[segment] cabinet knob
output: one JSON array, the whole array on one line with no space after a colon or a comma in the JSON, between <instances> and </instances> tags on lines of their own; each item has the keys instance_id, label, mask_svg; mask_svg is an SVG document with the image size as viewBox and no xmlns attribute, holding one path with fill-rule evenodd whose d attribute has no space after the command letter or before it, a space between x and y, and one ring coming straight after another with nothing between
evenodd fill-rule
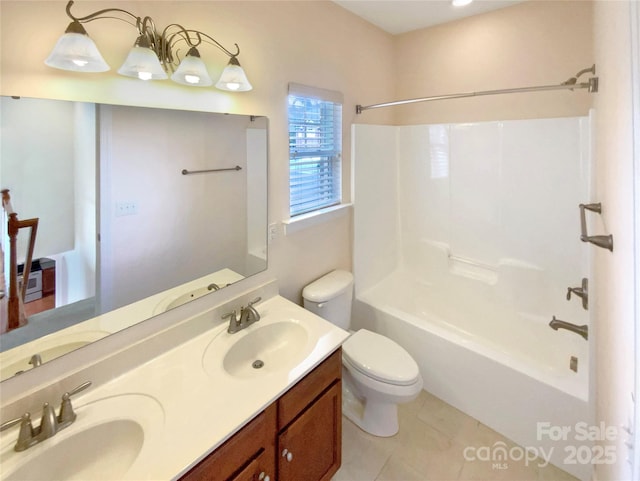
<instances>
[{"instance_id":1,"label":"cabinet knob","mask_svg":"<svg viewBox=\"0 0 640 481\"><path fill-rule=\"evenodd\" d=\"M263 471L259 474L258 481L270 481L270 477Z\"/></svg>"},{"instance_id":2,"label":"cabinet knob","mask_svg":"<svg viewBox=\"0 0 640 481\"><path fill-rule=\"evenodd\" d=\"M293 455L289 450L285 448L282 453L282 457L286 458L287 461L290 462L292 461Z\"/></svg>"}]
</instances>

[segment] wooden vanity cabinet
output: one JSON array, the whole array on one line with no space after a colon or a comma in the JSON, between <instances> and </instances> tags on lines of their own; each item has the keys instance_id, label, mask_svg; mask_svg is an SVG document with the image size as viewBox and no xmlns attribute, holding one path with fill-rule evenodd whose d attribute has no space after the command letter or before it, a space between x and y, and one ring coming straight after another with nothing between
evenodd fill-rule
<instances>
[{"instance_id":1,"label":"wooden vanity cabinet","mask_svg":"<svg viewBox=\"0 0 640 481\"><path fill-rule=\"evenodd\" d=\"M341 348L294 386L278 400L278 480L283 481L328 481L340 467L341 459Z\"/></svg>"},{"instance_id":2,"label":"wooden vanity cabinet","mask_svg":"<svg viewBox=\"0 0 640 481\"><path fill-rule=\"evenodd\" d=\"M341 459L341 350L340 348L237 433L182 477L182 481L329 481L340 467Z\"/></svg>"},{"instance_id":3,"label":"wooden vanity cabinet","mask_svg":"<svg viewBox=\"0 0 640 481\"><path fill-rule=\"evenodd\" d=\"M242 429L183 476L180 481L263 481L268 476L271 481L275 481L275 442L273 433L276 428L276 419L277 409L275 403L266 409Z\"/></svg>"},{"instance_id":4,"label":"wooden vanity cabinet","mask_svg":"<svg viewBox=\"0 0 640 481\"><path fill-rule=\"evenodd\" d=\"M341 382L337 382L327 391L314 402L290 425L278 435L278 480L283 481L329 481L340 467L341 459Z\"/></svg>"}]
</instances>

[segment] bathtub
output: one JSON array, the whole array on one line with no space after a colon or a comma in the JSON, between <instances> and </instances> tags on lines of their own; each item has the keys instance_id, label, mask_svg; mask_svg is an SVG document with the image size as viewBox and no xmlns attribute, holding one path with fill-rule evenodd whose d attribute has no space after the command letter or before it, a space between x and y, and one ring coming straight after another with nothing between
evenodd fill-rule
<instances>
[{"instance_id":1,"label":"bathtub","mask_svg":"<svg viewBox=\"0 0 640 481\"><path fill-rule=\"evenodd\" d=\"M548 283L537 282L540 274L534 267L506 259L502 261L496 272L489 273L467 269L462 263L448 265L447 274L434 282L409 270L397 270L373 286L355 292L353 326L378 332L396 341L410 353L419 365L426 390L522 446L550 455L550 462L584 480L590 479L591 467L587 464L570 464L572 449L588 442L575 439L577 423L594 424L589 401L589 375L588 342L576 334L568 331L553 331L548 325L555 308L558 317L575 314L562 311L578 308L563 299L547 312L539 307L546 290L558 291ZM570 426L566 439L552 440L540 423L550 426ZM570 356L578 358L578 372L569 369ZM528 304L527 291L539 308ZM532 286L537 286L538 292L531 292Z\"/></svg>"}]
</instances>

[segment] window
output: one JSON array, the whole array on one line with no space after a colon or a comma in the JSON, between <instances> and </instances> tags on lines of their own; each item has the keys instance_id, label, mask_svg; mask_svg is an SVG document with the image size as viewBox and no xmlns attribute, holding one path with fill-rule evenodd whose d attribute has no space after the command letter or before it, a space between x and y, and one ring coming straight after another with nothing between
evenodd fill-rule
<instances>
[{"instance_id":1,"label":"window","mask_svg":"<svg viewBox=\"0 0 640 481\"><path fill-rule=\"evenodd\" d=\"M288 101L290 178L290 217L296 216L341 203L342 94L334 92L290 83Z\"/></svg>"}]
</instances>

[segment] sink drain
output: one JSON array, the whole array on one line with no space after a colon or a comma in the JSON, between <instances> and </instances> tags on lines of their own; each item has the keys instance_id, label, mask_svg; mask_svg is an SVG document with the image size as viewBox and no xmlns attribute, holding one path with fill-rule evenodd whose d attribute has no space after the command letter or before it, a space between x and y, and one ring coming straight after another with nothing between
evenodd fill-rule
<instances>
[{"instance_id":1,"label":"sink drain","mask_svg":"<svg viewBox=\"0 0 640 481\"><path fill-rule=\"evenodd\" d=\"M252 363L252 367L255 369L259 369L263 367L264 366L264 362L261 360L256 360Z\"/></svg>"}]
</instances>

